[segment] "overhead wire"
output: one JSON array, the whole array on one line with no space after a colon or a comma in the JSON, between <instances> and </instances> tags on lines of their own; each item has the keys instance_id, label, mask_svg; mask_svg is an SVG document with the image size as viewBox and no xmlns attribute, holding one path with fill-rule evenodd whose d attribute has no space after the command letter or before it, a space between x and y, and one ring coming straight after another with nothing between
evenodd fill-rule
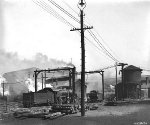
<instances>
[{"instance_id":1,"label":"overhead wire","mask_svg":"<svg viewBox=\"0 0 150 125\"><path fill-rule=\"evenodd\" d=\"M114 52L109 46L105 40L103 38L97 31L94 27L93 29L95 32L99 37L108 49L118 58L118 56L117 56L115 52L114 54ZM85 22L86 20L86 24L87 22L89 26L90 25L92 24L89 22L89 18L87 16ZM120 60L120 59L119 58L119 60ZM122 60L122 62L123 62L123 61Z\"/></svg>"},{"instance_id":2,"label":"overhead wire","mask_svg":"<svg viewBox=\"0 0 150 125\"><path fill-rule=\"evenodd\" d=\"M34 2L45 10L49 13L51 14L62 22L68 25L69 26L73 27L76 28L64 18L59 14L52 8L46 3L44 1L40 2L42 1L38 2L39 1L35 2L34 0ZM87 40L94 45L97 49L101 51L101 49L103 50L103 54L104 53L108 56L113 60L116 62L120 62L118 60L114 58L110 52L106 49L105 48L102 44L94 34L92 31L88 30L88 31L93 38L97 43L97 44L100 46L98 47L93 43L86 37L85 36L86 40ZM71 18L77 22L80 23L80 22L77 18L73 16L68 12L56 3L53 1L51 0L47 0L50 2L56 7L62 11L66 14ZM99 47L102 48L100 49L99 48Z\"/></svg>"},{"instance_id":3,"label":"overhead wire","mask_svg":"<svg viewBox=\"0 0 150 125\"><path fill-rule=\"evenodd\" d=\"M65 19L62 17L62 18L60 18L61 16L56 11L54 11L54 9L47 5L46 5L47 3L45 3L44 1L41 2L41 1L38 1L36 2L34 1L39 6L41 7L49 13L56 17L57 19L59 19L61 22L66 23L68 24L68 22L67 21L64 21ZM101 51L101 49L93 43L93 42L89 40L89 39L85 36L85 39L90 42L94 46L99 50ZM74 27L75 28L73 25L69 23L69 26ZM44 6L43 4L45 4ZM42 2L43 2L43 3ZM62 20L63 20L63 21ZM80 32L80 31L79 31Z\"/></svg>"},{"instance_id":4,"label":"overhead wire","mask_svg":"<svg viewBox=\"0 0 150 125\"><path fill-rule=\"evenodd\" d=\"M74 27L75 28L72 24L68 23L68 21L65 21L65 19L59 15L56 11L53 10L54 9L47 5L43 5L44 3L46 4L44 1L41 2L41 1L37 1L35 2L35 1L32 2L36 3L39 6L43 9L54 16L55 17L62 22L68 25L69 24L70 27ZM91 41L85 36L85 39L90 42L90 43L93 44L96 48L99 49L96 45L92 43L92 41ZM43 4L42 2L44 2ZM46 7L47 6L47 7ZM61 18L60 18L61 17ZM79 31L80 32L80 31Z\"/></svg>"},{"instance_id":5,"label":"overhead wire","mask_svg":"<svg viewBox=\"0 0 150 125\"><path fill-rule=\"evenodd\" d=\"M120 62L113 56L112 55L102 44L94 34L91 30L88 30L89 34L92 36L99 46L103 49L104 53L116 62Z\"/></svg>"},{"instance_id":6,"label":"overhead wire","mask_svg":"<svg viewBox=\"0 0 150 125\"><path fill-rule=\"evenodd\" d=\"M34 3L46 11L50 14L52 15L59 20L64 23L73 28L75 28L73 25L64 18L54 10L54 9L47 5L48 4L43 1L39 1L35 0L37 1L33 0L32 0Z\"/></svg>"},{"instance_id":7,"label":"overhead wire","mask_svg":"<svg viewBox=\"0 0 150 125\"><path fill-rule=\"evenodd\" d=\"M103 42L112 53L118 58L120 59L118 60L121 60L116 54L109 46L105 40L103 38L97 31L95 28L94 30L101 39ZM121 62L123 62L122 60Z\"/></svg>"},{"instance_id":8,"label":"overhead wire","mask_svg":"<svg viewBox=\"0 0 150 125\"><path fill-rule=\"evenodd\" d=\"M97 43L100 44L101 47L106 51L108 56L110 56L110 59L111 57L114 61L119 62L118 60L114 58L110 52L102 45L102 42L101 44L98 38L97 38L91 30L88 30L88 31L90 34L95 40L95 41L98 40ZM68 4L65 2L64 2L67 6L69 8L75 13L78 14L73 8L72 10L72 7ZM106 44L106 43L100 34L94 29L95 31L104 43ZM107 46L112 53L116 56L116 54L112 51L108 45ZM89 25L91 24L86 21ZM105 52L105 54L106 54L106 53Z\"/></svg>"},{"instance_id":9,"label":"overhead wire","mask_svg":"<svg viewBox=\"0 0 150 125\"><path fill-rule=\"evenodd\" d=\"M47 0L54 5L56 7L66 14L74 20L79 23L80 23L80 21L67 11L55 2L52 0Z\"/></svg>"},{"instance_id":10,"label":"overhead wire","mask_svg":"<svg viewBox=\"0 0 150 125\"><path fill-rule=\"evenodd\" d=\"M78 14L68 3L63 0L63 1L67 7L73 11L74 13L78 15Z\"/></svg>"},{"instance_id":11,"label":"overhead wire","mask_svg":"<svg viewBox=\"0 0 150 125\"><path fill-rule=\"evenodd\" d=\"M104 52L107 56L107 52L106 54L105 51L102 50L97 46L90 40L86 37L85 38L86 40L90 42L93 46L97 48L98 50L103 51L103 54ZM64 1L63 1L67 7L73 11L74 13L78 15L78 14L69 4ZM87 22L89 26L91 24L86 21L86 24ZM115 61L117 60L112 59ZM85 24L84 26L86 26ZM102 46L101 48L103 48ZM102 37L101 36L101 38L102 38Z\"/></svg>"},{"instance_id":12,"label":"overhead wire","mask_svg":"<svg viewBox=\"0 0 150 125\"><path fill-rule=\"evenodd\" d=\"M99 45L103 50L104 53L111 58L116 62L119 62L119 60L114 57L102 44L99 40L94 34L91 30L88 30L88 31L90 34ZM65 3L67 6L77 14L77 12L72 9L67 3ZM103 38L98 34L100 38L101 38L103 42L105 42ZM113 52L109 47L108 48ZM85 24L85 26L86 26L86 25ZM105 53L105 51L106 51L106 52Z\"/></svg>"},{"instance_id":13,"label":"overhead wire","mask_svg":"<svg viewBox=\"0 0 150 125\"><path fill-rule=\"evenodd\" d=\"M97 48L98 51L102 53L100 54L104 54L107 55L103 52L102 51L104 50L102 50L89 39L85 36L86 37L84 37L86 41L87 41L91 44L96 48ZM111 58L107 58L109 57L107 56L104 57L109 59Z\"/></svg>"}]
</instances>

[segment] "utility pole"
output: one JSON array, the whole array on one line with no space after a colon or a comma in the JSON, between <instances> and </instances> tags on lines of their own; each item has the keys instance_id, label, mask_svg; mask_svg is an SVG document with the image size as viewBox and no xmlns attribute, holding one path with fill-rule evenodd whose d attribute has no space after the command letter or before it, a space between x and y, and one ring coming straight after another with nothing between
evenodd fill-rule
<instances>
[{"instance_id":1,"label":"utility pole","mask_svg":"<svg viewBox=\"0 0 150 125\"><path fill-rule=\"evenodd\" d=\"M69 89L72 89L72 70L69 70Z\"/></svg>"},{"instance_id":2,"label":"utility pole","mask_svg":"<svg viewBox=\"0 0 150 125\"><path fill-rule=\"evenodd\" d=\"M72 72L72 83L73 95L73 103L75 103L75 79L76 75L75 77L76 73L76 69L77 68L73 67Z\"/></svg>"},{"instance_id":3,"label":"utility pole","mask_svg":"<svg viewBox=\"0 0 150 125\"><path fill-rule=\"evenodd\" d=\"M85 116L85 99L84 101L85 95L84 95L85 93L85 89L84 91L85 87L85 51L84 36L84 30L93 28L91 27L84 27L84 21L83 19L84 15L83 11L86 6L86 2L84 0L80 0L78 4L78 8L80 9L80 27L79 29L75 28L74 28L70 31L80 30L81 32L81 116Z\"/></svg>"},{"instance_id":4,"label":"utility pole","mask_svg":"<svg viewBox=\"0 0 150 125\"><path fill-rule=\"evenodd\" d=\"M4 98L4 80L3 82L3 100Z\"/></svg>"},{"instance_id":5,"label":"utility pole","mask_svg":"<svg viewBox=\"0 0 150 125\"><path fill-rule=\"evenodd\" d=\"M118 94L117 83L118 79L117 78L117 61L116 63L116 68L115 66L116 72L116 85L115 90L116 98L116 102L118 99Z\"/></svg>"},{"instance_id":6,"label":"utility pole","mask_svg":"<svg viewBox=\"0 0 150 125\"><path fill-rule=\"evenodd\" d=\"M125 65L129 65L125 63L119 63L118 67L119 66L121 66L122 76L122 98L124 101L124 95L125 91L123 90L125 90L124 85L124 70L123 69Z\"/></svg>"},{"instance_id":7,"label":"utility pole","mask_svg":"<svg viewBox=\"0 0 150 125\"><path fill-rule=\"evenodd\" d=\"M42 80L42 90L43 88L43 80L44 76L43 78L43 73L41 74Z\"/></svg>"},{"instance_id":8,"label":"utility pole","mask_svg":"<svg viewBox=\"0 0 150 125\"><path fill-rule=\"evenodd\" d=\"M45 77L44 88L46 88L46 77L47 79L46 70L45 73Z\"/></svg>"},{"instance_id":9,"label":"utility pole","mask_svg":"<svg viewBox=\"0 0 150 125\"><path fill-rule=\"evenodd\" d=\"M102 76L102 100L104 100L104 71L101 71L100 73Z\"/></svg>"},{"instance_id":10,"label":"utility pole","mask_svg":"<svg viewBox=\"0 0 150 125\"><path fill-rule=\"evenodd\" d=\"M34 71L35 83L35 92L37 92L37 78L38 74L37 71L38 70Z\"/></svg>"}]
</instances>

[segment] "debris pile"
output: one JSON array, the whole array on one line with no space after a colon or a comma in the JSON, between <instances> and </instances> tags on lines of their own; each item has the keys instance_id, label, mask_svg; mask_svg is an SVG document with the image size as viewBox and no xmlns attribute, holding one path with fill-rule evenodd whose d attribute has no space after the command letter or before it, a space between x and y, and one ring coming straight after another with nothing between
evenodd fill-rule
<instances>
[{"instance_id":1,"label":"debris pile","mask_svg":"<svg viewBox=\"0 0 150 125\"><path fill-rule=\"evenodd\" d=\"M77 109L74 106L70 105L55 105L51 106L38 107L24 108L19 108L13 111L15 112L13 113L15 118L35 118L50 119L50 120L55 119L62 116L69 114L77 113Z\"/></svg>"}]
</instances>

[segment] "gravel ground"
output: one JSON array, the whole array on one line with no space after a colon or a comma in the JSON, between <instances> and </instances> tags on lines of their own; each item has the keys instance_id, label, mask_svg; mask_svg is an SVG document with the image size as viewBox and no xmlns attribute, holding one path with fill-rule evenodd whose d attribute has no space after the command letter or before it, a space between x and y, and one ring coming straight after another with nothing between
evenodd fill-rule
<instances>
[{"instance_id":1,"label":"gravel ground","mask_svg":"<svg viewBox=\"0 0 150 125\"><path fill-rule=\"evenodd\" d=\"M54 120L44 120L36 118L20 119L10 118L12 117L5 118L1 120L0 121L0 125L150 125L150 117L149 119L150 113L150 105L140 104L130 104L132 105L116 106L99 106L98 110L88 111L86 112L86 116L84 117L80 117L81 113L74 114L65 116Z\"/></svg>"},{"instance_id":2,"label":"gravel ground","mask_svg":"<svg viewBox=\"0 0 150 125\"><path fill-rule=\"evenodd\" d=\"M133 105L118 106L99 106L98 110L95 110L87 111L86 114L87 117L92 117L107 116L113 116L111 115L116 116L121 116L131 114L137 112L138 112L143 109L144 109L144 106L143 105L135 104L136 105L131 104ZM71 116L80 116L81 113L76 113L78 114L74 114Z\"/></svg>"}]
</instances>

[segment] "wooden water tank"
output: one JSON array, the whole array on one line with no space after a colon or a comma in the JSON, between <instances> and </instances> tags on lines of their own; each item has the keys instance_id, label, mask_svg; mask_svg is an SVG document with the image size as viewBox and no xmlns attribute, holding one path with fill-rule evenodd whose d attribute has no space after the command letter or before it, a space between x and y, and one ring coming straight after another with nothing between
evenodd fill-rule
<instances>
[{"instance_id":1,"label":"wooden water tank","mask_svg":"<svg viewBox=\"0 0 150 125\"><path fill-rule=\"evenodd\" d=\"M141 73L142 69L139 68L132 65L127 66L129 67L124 68L123 72L124 70L124 81L125 85L127 83L135 84L139 84L141 81L141 75L142 71Z\"/></svg>"}]
</instances>

